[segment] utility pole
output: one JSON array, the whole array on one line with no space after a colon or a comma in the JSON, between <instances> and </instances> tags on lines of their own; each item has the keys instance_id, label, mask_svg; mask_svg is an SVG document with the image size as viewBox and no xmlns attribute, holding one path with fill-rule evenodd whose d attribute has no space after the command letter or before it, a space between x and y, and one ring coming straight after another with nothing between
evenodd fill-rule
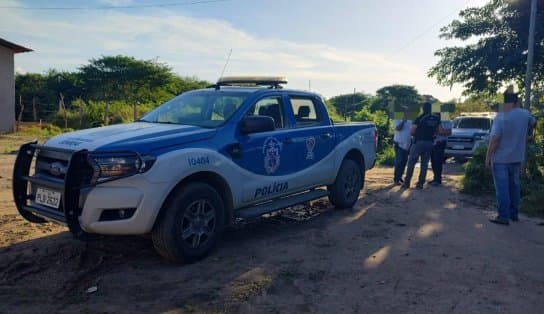
<instances>
[{"instance_id":1,"label":"utility pole","mask_svg":"<svg viewBox=\"0 0 544 314\"><path fill-rule=\"evenodd\" d=\"M529 28L528 43L528 47L527 64L525 80L525 88L524 105L525 109L530 110L531 93L532 77L533 64L534 54L534 46L535 28L536 18L537 4L537 0L531 0L530 19Z\"/></svg>"}]
</instances>

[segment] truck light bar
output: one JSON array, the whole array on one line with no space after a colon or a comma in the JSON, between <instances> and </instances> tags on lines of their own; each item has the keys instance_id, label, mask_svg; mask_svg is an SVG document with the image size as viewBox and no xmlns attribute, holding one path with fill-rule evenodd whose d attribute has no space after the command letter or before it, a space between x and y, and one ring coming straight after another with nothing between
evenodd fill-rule
<instances>
[{"instance_id":1,"label":"truck light bar","mask_svg":"<svg viewBox=\"0 0 544 314\"><path fill-rule=\"evenodd\" d=\"M218 81L216 85L217 87L222 86L270 86L276 88L281 88L280 84L287 84L287 79L282 76L230 76L228 77L221 77Z\"/></svg>"}]
</instances>

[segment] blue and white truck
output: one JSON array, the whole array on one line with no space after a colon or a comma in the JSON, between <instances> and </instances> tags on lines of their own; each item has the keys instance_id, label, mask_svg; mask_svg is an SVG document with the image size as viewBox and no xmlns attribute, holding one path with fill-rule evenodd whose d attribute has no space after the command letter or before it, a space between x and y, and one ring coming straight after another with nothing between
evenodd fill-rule
<instances>
[{"instance_id":1,"label":"blue and white truck","mask_svg":"<svg viewBox=\"0 0 544 314\"><path fill-rule=\"evenodd\" d=\"M480 146L485 145L488 140L496 113L492 112L472 112L470 113L461 113L460 116L454 119L452 125L452 134L448 137L445 152L445 158L453 157L462 160L473 156L476 151Z\"/></svg>"},{"instance_id":2,"label":"blue and white truck","mask_svg":"<svg viewBox=\"0 0 544 314\"><path fill-rule=\"evenodd\" d=\"M190 261L203 257L214 247L223 229L238 218L256 217L294 205L327 196L336 208L349 208L355 204L364 185L365 172L375 164L378 131L373 123L332 124L321 97L314 93L283 89L286 79L270 77L231 77L221 79L212 87L183 93L153 110L134 123L114 125L71 132L51 138L41 145L36 142L22 144L14 165L13 192L17 209L24 218L35 223L55 221L66 225L76 238L84 239L97 235L131 235L150 234L157 252L172 262Z\"/></svg>"}]
</instances>

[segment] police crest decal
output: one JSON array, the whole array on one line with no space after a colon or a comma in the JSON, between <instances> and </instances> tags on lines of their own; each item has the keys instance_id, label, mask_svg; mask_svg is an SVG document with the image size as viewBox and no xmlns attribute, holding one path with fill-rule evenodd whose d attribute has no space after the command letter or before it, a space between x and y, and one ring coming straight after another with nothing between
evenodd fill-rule
<instances>
[{"instance_id":1,"label":"police crest decal","mask_svg":"<svg viewBox=\"0 0 544 314\"><path fill-rule=\"evenodd\" d=\"M264 141L262 151L264 155L264 167L267 174L273 174L279 168L280 164L280 155L282 148L282 143L273 137L269 137Z\"/></svg>"}]
</instances>

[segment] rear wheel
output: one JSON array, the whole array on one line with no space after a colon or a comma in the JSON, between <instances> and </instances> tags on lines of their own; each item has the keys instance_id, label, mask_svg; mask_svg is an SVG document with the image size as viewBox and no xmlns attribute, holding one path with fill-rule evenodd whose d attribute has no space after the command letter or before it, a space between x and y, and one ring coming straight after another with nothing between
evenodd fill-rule
<instances>
[{"instance_id":1,"label":"rear wheel","mask_svg":"<svg viewBox=\"0 0 544 314\"><path fill-rule=\"evenodd\" d=\"M329 198L330 202L338 209L347 208L352 208L358 199L360 191L363 187L364 183L364 170L360 167L358 163L351 159L345 159L342 163L334 184L328 187L329 193L330 191Z\"/></svg>"},{"instance_id":2,"label":"rear wheel","mask_svg":"<svg viewBox=\"0 0 544 314\"><path fill-rule=\"evenodd\" d=\"M192 262L205 256L213 249L222 230L224 222L224 205L222 199L216 190L208 184L200 183L191 183L177 189L174 195L167 204L159 221L152 233L153 244L158 253L167 259L174 262Z\"/></svg>"}]
</instances>

